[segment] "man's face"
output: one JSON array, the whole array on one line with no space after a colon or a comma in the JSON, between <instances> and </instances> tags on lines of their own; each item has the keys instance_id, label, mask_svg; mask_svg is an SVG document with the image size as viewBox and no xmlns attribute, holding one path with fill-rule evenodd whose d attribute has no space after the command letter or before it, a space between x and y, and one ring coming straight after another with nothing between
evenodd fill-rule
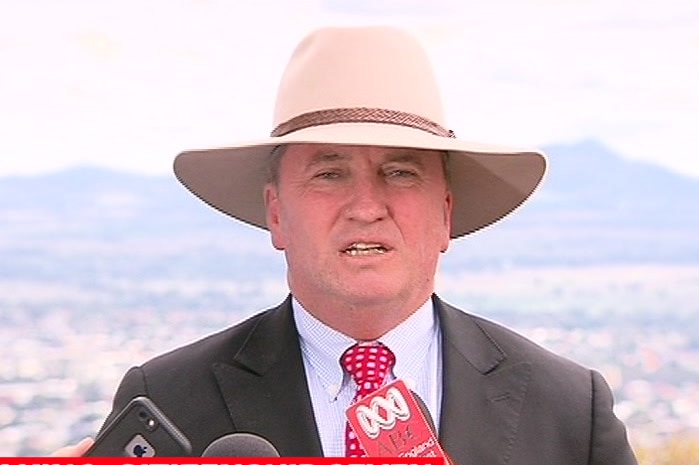
<instances>
[{"instance_id":1,"label":"man's face","mask_svg":"<svg viewBox=\"0 0 699 465\"><path fill-rule=\"evenodd\" d=\"M302 302L331 302L335 299L350 305L370 305L397 299L418 305L426 300L434 290L434 278L440 252L447 249L450 237L451 199L444 173L442 153L435 151L380 147L298 144L289 146L280 161L277 185L271 184L266 187L267 222L274 246L285 252L288 268L288 278L291 291Z\"/></svg>"}]
</instances>

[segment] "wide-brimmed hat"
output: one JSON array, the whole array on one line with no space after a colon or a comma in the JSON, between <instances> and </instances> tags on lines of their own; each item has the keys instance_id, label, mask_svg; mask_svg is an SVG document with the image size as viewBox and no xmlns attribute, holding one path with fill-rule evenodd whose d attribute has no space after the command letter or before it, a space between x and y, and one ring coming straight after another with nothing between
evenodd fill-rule
<instances>
[{"instance_id":1,"label":"wide-brimmed hat","mask_svg":"<svg viewBox=\"0 0 699 465\"><path fill-rule=\"evenodd\" d=\"M269 153L277 146L298 143L312 143L398 147L447 151L453 203L451 238L455 238L478 230L499 220L520 206L540 184L546 170L546 158L541 152L470 142L459 139L447 128L439 90L428 57L416 38L404 31L390 27L350 27L346 28L325 28L313 32L300 42L289 61L279 87L270 137L223 147L183 152L176 157L174 167L177 178L194 194L213 207L244 222L266 229L263 188L268 180ZM478 111L464 107L464 111Z\"/></svg>"}]
</instances>

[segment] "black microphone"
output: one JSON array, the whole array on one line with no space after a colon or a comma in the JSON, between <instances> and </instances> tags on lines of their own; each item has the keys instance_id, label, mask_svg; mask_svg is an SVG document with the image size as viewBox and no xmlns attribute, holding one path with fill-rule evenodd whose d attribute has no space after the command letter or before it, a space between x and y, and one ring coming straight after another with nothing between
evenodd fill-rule
<instances>
[{"instance_id":1,"label":"black microphone","mask_svg":"<svg viewBox=\"0 0 699 465\"><path fill-rule=\"evenodd\" d=\"M249 433L234 433L220 437L207 446L201 457L280 457L279 453L271 443L262 437Z\"/></svg>"}]
</instances>

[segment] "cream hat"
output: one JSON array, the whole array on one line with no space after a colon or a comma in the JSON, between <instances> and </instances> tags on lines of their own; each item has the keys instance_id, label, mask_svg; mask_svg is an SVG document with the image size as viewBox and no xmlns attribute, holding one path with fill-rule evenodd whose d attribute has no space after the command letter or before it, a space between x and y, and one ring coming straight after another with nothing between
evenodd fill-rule
<instances>
[{"instance_id":1,"label":"cream hat","mask_svg":"<svg viewBox=\"0 0 699 465\"><path fill-rule=\"evenodd\" d=\"M269 154L276 146L297 143L313 143L417 148L448 151L453 207L451 237L455 238L475 231L498 221L522 204L540 184L546 170L546 157L540 152L470 142L458 139L446 127L440 95L428 57L417 40L403 30L389 27L351 27L347 28L325 28L313 32L300 42L290 59L279 86L271 136L260 140L233 144L227 147L186 151L175 157L174 172L183 185L209 205L244 222L266 229L263 190L267 177Z\"/></svg>"}]
</instances>

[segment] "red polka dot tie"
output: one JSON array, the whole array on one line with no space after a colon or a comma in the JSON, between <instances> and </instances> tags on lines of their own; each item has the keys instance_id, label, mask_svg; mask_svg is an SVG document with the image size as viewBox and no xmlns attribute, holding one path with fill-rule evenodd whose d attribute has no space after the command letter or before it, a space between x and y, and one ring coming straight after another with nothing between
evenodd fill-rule
<instances>
[{"instance_id":1,"label":"red polka dot tie","mask_svg":"<svg viewBox=\"0 0 699 465\"><path fill-rule=\"evenodd\" d=\"M359 343L352 346L342 355L340 360L341 364L350 375L357 385L357 390L353 402L360 400L380 388L383 384L389 372L395 363L395 355L385 346L379 342ZM361 447L357 437L348 422L345 435L346 457L362 457L366 454Z\"/></svg>"}]
</instances>

